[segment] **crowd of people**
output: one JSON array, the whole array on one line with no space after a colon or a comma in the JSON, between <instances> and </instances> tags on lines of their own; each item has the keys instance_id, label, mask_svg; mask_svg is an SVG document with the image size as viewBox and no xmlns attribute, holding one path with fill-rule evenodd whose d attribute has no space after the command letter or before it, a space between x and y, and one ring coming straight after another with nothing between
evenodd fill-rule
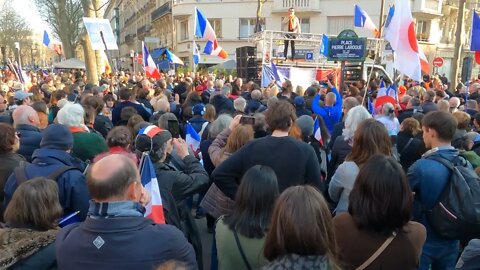
<instances>
[{"instance_id":1,"label":"crowd of people","mask_svg":"<svg viewBox=\"0 0 480 270\"><path fill-rule=\"evenodd\" d=\"M153 80L140 73L120 72L110 76L103 75L98 85L87 83L84 71L29 73L30 80L22 85L9 70L2 70L0 88L0 209L0 269L202 269L264 269L480 269L480 237L455 232L458 238L452 237L432 219L433 212L452 183L452 167L461 166L471 179L480 180L480 107L480 77L466 85L452 86L442 77L424 77L424 82L402 81L394 102L378 106L380 80L359 81L338 90L332 78L321 82L315 81L306 89L295 87L288 80L279 85L275 82L264 89L254 82L222 75L191 73L170 76L163 74L161 80ZM152 196L141 183L140 162L147 155L151 159L160 191L166 224L156 224L144 215ZM202 240L202 234L212 234L213 244L208 247ZM199 145L191 144L191 128L199 136ZM199 230L197 222L206 222L208 231ZM211 250L210 263L203 261L206 250Z\"/></svg>"}]
</instances>

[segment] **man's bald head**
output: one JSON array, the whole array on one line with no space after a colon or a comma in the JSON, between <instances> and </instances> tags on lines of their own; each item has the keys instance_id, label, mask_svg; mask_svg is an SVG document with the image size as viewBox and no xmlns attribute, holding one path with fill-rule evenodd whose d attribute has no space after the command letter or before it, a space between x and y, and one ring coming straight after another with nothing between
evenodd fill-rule
<instances>
[{"instance_id":1,"label":"man's bald head","mask_svg":"<svg viewBox=\"0 0 480 270\"><path fill-rule=\"evenodd\" d=\"M336 101L336 97L335 93L331 92L330 92L326 94L325 101L325 106L332 106L334 105Z\"/></svg>"},{"instance_id":2,"label":"man's bald head","mask_svg":"<svg viewBox=\"0 0 480 270\"><path fill-rule=\"evenodd\" d=\"M21 105L16 108L12 113L12 117L14 121L14 126L16 127L23 124L28 125L36 126L40 123L39 118L37 113L31 106L25 105Z\"/></svg>"},{"instance_id":3,"label":"man's bald head","mask_svg":"<svg viewBox=\"0 0 480 270\"><path fill-rule=\"evenodd\" d=\"M138 170L135 163L129 158L123 155L114 154L105 157L93 164L88 173L87 178L87 183L89 191L93 199L97 201L117 201L122 198L127 199L127 188L134 182L139 181L140 178Z\"/></svg>"}]
</instances>

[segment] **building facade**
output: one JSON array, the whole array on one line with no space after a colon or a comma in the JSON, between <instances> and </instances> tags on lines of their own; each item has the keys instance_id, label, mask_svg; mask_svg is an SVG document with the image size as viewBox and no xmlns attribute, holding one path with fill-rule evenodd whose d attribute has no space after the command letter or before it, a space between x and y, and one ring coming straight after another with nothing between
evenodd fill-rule
<instances>
[{"instance_id":1,"label":"building facade","mask_svg":"<svg viewBox=\"0 0 480 270\"><path fill-rule=\"evenodd\" d=\"M194 39L203 49L205 41L195 37L195 7L199 8L209 20L217 35L218 43L229 53L229 58L234 59L236 48L253 44L249 42L249 36L253 33L256 20L257 0L113 0L108 4L106 15L111 19L113 29L115 20L108 14L115 15L115 11L108 11L118 9L119 45L119 59L128 60L131 49L141 53L140 45L142 40L148 41L149 48L162 47L167 47L177 54L187 65L191 63ZM299 18L302 32L321 34L335 35L344 29L352 29L354 24L353 8L355 3L360 5L378 26L380 15L380 5L378 0L364 0L360 1L350 0L267 0L263 6L262 15L262 28L270 30L284 30L281 21L287 15L289 7L294 7ZM444 65L434 71L449 76L450 68L453 63L453 52L458 11L458 1L448 0L410 0L411 7L416 26L417 39L424 50L430 63L436 57L444 57ZM463 57L469 56L468 48L471 24L471 9L475 6L468 0L465 12L464 30L462 34L462 40L464 47ZM218 63L223 61L219 58L206 55L201 55L200 64ZM359 36L373 37L372 33L364 29L354 29ZM388 9L391 1L387 1L384 14L388 14Z\"/></svg>"}]
</instances>

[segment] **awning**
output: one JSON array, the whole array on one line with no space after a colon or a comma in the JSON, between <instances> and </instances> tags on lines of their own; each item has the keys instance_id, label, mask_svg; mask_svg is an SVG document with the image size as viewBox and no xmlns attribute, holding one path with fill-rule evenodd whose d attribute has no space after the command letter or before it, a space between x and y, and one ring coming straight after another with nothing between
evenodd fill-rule
<instances>
[{"instance_id":1,"label":"awning","mask_svg":"<svg viewBox=\"0 0 480 270\"><path fill-rule=\"evenodd\" d=\"M64 61L57 63L54 64L54 68L61 69L86 69L85 62L82 61L76 58L71 58Z\"/></svg>"}]
</instances>

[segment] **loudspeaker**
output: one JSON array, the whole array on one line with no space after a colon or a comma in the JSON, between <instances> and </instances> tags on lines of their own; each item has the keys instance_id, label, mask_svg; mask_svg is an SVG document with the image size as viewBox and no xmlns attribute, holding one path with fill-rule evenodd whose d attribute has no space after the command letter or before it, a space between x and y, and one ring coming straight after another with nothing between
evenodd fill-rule
<instances>
[{"instance_id":1,"label":"loudspeaker","mask_svg":"<svg viewBox=\"0 0 480 270\"><path fill-rule=\"evenodd\" d=\"M252 80L257 79L257 72L258 66L257 68L256 53L256 47L250 46L243 46L245 47L240 47L236 49L237 72L237 77L242 78L247 80Z\"/></svg>"}]
</instances>

